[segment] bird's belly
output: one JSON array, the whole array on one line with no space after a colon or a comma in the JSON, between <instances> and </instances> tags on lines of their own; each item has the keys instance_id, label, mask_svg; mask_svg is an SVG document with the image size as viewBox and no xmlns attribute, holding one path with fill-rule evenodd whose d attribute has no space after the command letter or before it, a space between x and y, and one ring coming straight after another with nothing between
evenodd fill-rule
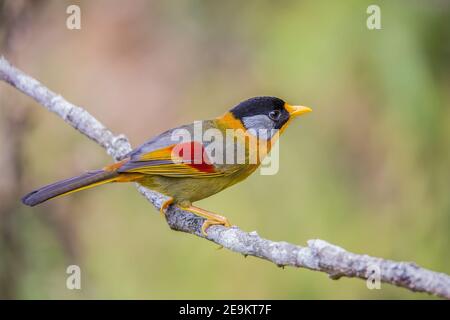
<instances>
[{"instance_id":1,"label":"bird's belly","mask_svg":"<svg viewBox=\"0 0 450 320\"><path fill-rule=\"evenodd\" d=\"M153 176L147 176L138 183L150 189L171 197L174 198L175 202L181 202L185 201L194 202L208 197L223 190L230 185L230 180L223 177L205 178L190 178L168 177L152 175Z\"/></svg>"}]
</instances>

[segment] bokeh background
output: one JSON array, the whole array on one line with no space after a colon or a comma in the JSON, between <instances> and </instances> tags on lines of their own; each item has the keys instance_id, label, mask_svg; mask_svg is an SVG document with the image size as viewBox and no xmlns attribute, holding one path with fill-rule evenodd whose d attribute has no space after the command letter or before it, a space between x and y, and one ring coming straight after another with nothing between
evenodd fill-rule
<instances>
[{"instance_id":1,"label":"bokeh background","mask_svg":"<svg viewBox=\"0 0 450 320\"><path fill-rule=\"evenodd\" d=\"M260 95L276 95L296 104L312 106L314 112L297 120L285 134L280 144L281 160L279 173L273 177L256 174L244 182L197 204L222 214L245 230L256 230L265 237L304 245L307 239L321 238L355 252L397 260L413 261L432 270L450 273L450 167L450 5L448 1L177 1L29 1L0 1L0 54L75 104L82 106L117 133L125 133L135 146L166 129L195 120L213 118L243 99ZM325 274L294 268L281 269L265 261L224 250L207 241L170 230L159 214L130 184L109 185L56 200L34 208L22 206L20 197L35 187L99 167L111 161L103 150L26 96L0 82L0 259L0 298L159 298L271 298L275 299L336 298L429 298L384 284L380 290L368 290L364 281L353 279L329 280ZM66 290L66 267L72 263L82 267L82 290ZM72 3L81 6L81 30L66 29L66 7ZM368 4L380 5L382 30L367 30Z\"/></svg>"}]
</instances>

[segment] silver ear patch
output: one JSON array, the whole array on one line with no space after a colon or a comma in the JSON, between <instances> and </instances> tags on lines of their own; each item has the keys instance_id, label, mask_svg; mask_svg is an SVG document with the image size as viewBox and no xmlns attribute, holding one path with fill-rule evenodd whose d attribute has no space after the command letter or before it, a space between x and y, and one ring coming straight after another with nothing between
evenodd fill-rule
<instances>
[{"instance_id":1,"label":"silver ear patch","mask_svg":"<svg viewBox=\"0 0 450 320\"><path fill-rule=\"evenodd\" d=\"M255 115L248 117L242 117L242 121L245 127L249 133L260 138L268 140L272 138L276 130L274 130L275 124L268 116L264 115Z\"/></svg>"}]
</instances>

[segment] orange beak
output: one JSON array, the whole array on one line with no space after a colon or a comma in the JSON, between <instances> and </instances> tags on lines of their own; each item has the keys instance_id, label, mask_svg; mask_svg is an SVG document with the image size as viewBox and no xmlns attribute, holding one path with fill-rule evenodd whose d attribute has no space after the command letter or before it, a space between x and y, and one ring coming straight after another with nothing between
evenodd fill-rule
<instances>
[{"instance_id":1,"label":"orange beak","mask_svg":"<svg viewBox=\"0 0 450 320\"><path fill-rule=\"evenodd\" d=\"M304 106L292 106L286 103L285 105L285 109L289 112L291 118L292 117L296 117L306 113L308 113L312 111L312 109L308 107Z\"/></svg>"}]
</instances>

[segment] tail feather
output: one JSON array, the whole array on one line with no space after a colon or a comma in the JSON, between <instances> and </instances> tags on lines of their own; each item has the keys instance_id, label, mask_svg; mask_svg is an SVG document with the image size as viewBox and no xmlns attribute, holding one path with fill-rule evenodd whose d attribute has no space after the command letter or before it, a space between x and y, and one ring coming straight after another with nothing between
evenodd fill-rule
<instances>
[{"instance_id":1,"label":"tail feather","mask_svg":"<svg viewBox=\"0 0 450 320\"><path fill-rule=\"evenodd\" d=\"M114 181L119 174L115 171L95 170L97 171L91 171L79 176L60 181L43 187L31 192L23 197L22 201L25 205L34 206L50 199L63 195L89 188L106 183Z\"/></svg>"}]
</instances>

